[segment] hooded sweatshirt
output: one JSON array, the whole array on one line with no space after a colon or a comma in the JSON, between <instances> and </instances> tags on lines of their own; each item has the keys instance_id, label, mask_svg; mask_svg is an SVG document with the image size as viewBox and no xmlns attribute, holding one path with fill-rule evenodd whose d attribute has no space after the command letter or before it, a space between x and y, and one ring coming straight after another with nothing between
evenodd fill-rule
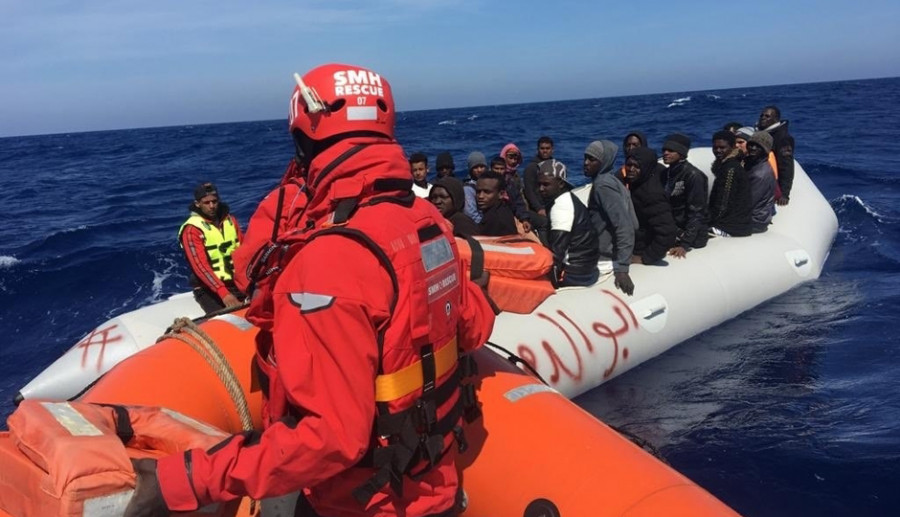
<instances>
[{"instance_id":1,"label":"hooded sweatshirt","mask_svg":"<svg viewBox=\"0 0 900 517\"><path fill-rule=\"evenodd\" d=\"M446 217L453 225L453 234L460 237L466 237L478 234L478 225L467 215L463 212L465 205L465 198L464 187L461 181L456 178L447 176L436 180L432 188L437 187L442 187L449 193L453 207L453 213Z\"/></svg>"},{"instance_id":2,"label":"hooded sweatshirt","mask_svg":"<svg viewBox=\"0 0 900 517\"><path fill-rule=\"evenodd\" d=\"M638 225L630 195L618 173L611 173L618 148L612 141L600 140L603 151L600 171L593 179L588 202L588 209L592 223L597 231L601 260L612 260L614 272L628 272L634 246L635 230Z\"/></svg>"},{"instance_id":3,"label":"hooded sweatshirt","mask_svg":"<svg viewBox=\"0 0 900 517\"><path fill-rule=\"evenodd\" d=\"M500 155L506 162L506 154L511 150L517 152L520 156L520 161L522 155L521 150L513 143L508 143L501 149ZM507 176L513 175L517 175L518 166L514 167L510 167L507 161L506 172Z\"/></svg>"},{"instance_id":4,"label":"hooded sweatshirt","mask_svg":"<svg viewBox=\"0 0 900 517\"><path fill-rule=\"evenodd\" d=\"M667 251L675 245L677 228L672 214L672 210L661 184L656 176L658 161L655 151L645 147L639 147L631 151L631 156L637 159L640 165L640 174L629 183L629 187L635 211L639 224L635 237L634 254L640 256L643 264L654 264L666 257Z\"/></svg>"}]
</instances>

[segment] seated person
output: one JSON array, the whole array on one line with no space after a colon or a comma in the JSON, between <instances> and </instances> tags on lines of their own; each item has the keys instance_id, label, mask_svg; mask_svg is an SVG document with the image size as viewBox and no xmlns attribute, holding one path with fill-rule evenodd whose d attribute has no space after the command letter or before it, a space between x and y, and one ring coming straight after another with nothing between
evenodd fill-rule
<instances>
[{"instance_id":1,"label":"seated person","mask_svg":"<svg viewBox=\"0 0 900 517\"><path fill-rule=\"evenodd\" d=\"M683 259L692 248L701 248L706 246L708 237L708 183L707 176L689 162L687 158L691 144L690 138L680 133L674 133L666 136L662 149L663 163L668 166L664 188L672 209L677 228L676 245L669 250L669 255Z\"/></svg>"},{"instance_id":2,"label":"seated person","mask_svg":"<svg viewBox=\"0 0 900 517\"><path fill-rule=\"evenodd\" d=\"M549 231L541 236L542 243L554 253L554 267L551 279L555 287L593 285L599 278L598 262L600 257L599 248L599 240L586 206L570 190L574 187L566 181L567 173L565 165L554 159L541 162L538 173L538 187L549 216Z\"/></svg>"},{"instance_id":3,"label":"seated person","mask_svg":"<svg viewBox=\"0 0 900 517\"><path fill-rule=\"evenodd\" d=\"M478 234L478 225L468 216L463 211L465 204L464 188L462 182L453 176L444 176L435 181L429 194L429 200L438 210L453 226L453 234L460 237L467 237Z\"/></svg>"},{"instance_id":4,"label":"seated person","mask_svg":"<svg viewBox=\"0 0 900 517\"><path fill-rule=\"evenodd\" d=\"M709 199L710 230L714 235L726 237L749 236L752 232L752 220L751 216L752 204L749 180L741 161L740 153L735 147L735 135L723 130L715 133L712 140L712 150L716 158L711 168L715 177Z\"/></svg>"},{"instance_id":5,"label":"seated person","mask_svg":"<svg viewBox=\"0 0 900 517\"><path fill-rule=\"evenodd\" d=\"M504 177L492 171L486 171L476 180L475 192L477 207L482 216L478 234L490 236L516 235L518 231L514 214L508 202L504 200L502 194L505 190L506 186Z\"/></svg>"},{"instance_id":6,"label":"seated person","mask_svg":"<svg viewBox=\"0 0 900 517\"><path fill-rule=\"evenodd\" d=\"M735 146L741 154L742 160L747 154L747 143L752 135L755 131L752 127L746 126L738 129L735 133Z\"/></svg>"},{"instance_id":7,"label":"seated person","mask_svg":"<svg viewBox=\"0 0 900 517\"><path fill-rule=\"evenodd\" d=\"M745 159L745 167L747 171L750 185L752 209L752 233L762 233L766 231L775 213L776 188L777 184L772 167L768 158L773 142L771 135L763 130L752 134L747 144L747 155Z\"/></svg>"},{"instance_id":8,"label":"seated person","mask_svg":"<svg viewBox=\"0 0 900 517\"><path fill-rule=\"evenodd\" d=\"M454 176L455 165L451 153L445 151L437 155L435 166L436 174L438 178L449 176Z\"/></svg>"},{"instance_id":9,"label":"seated person","mask_svg":"<svg viewBox=\"0 0 900 517\"><path fill-rule=\"evenodd\" d=\"M625 165L625 182L629 187L634 208L638 221L638 226L635 232L635 241L632 262L648 265L658 264L666 257L668 250L675 245L677 229L670 205L661 182L656 177L658 158L654 151L646 147L638 147L632 149L628 155Z\"/></svg>"},{"instance_id":10,"label":"seated person","mask_svg":"<svg viewBox=\"0 0 900 517\"><path fill-rule=\"evenodd\" d=\"M477 223L481 223L482 215L477 206L475 191L475 187L477 180L487 169L487 163L484 154L477 151L472 151L467 158L467 167L469 178L464 184L465 202L464 213Z\"/></svg>"},{"instance_id":11,"label":"seated person","mask_svg":"<svg viewBox=\"0 0 900 517\"><path fill-rule=\"evenodd\" d=\"M426 155L422 153L414 153L409 159L411 173L413 180L412 190L418 198L427 198L430 190L430 185L427 180L428 170L428 160Z\"/></svg>"},{"instance_id":12,"label":"seated person","mask_svg":"<svg viewBox=\"0 0 900 517\"><path fill-rule=\"evenodd\" d=\"M505 159L500 156L495 156L490 163L490 170L503 176L506 184L505 192L504 196L513 210L515 217L523 223L523 228L526 233L531 231L530 218L530 213L527 208L523 194L520 188L521 184L518 177L514 173L512 176L507 173L507 164Z\"/></svg>"},{"instance_id":13,"label":"seated person","mask_svg":"<svg viewBox=\"0 0 900 517\"><path fill-rule=\"evenodd\" d=\"M178 239L191 273L190 281L193 288L194 298L207 314L224 309L241 305L245 297L234 282L233 254L243 240L243 235L237 219L230 213L228 205L220 200L216 186L209 182L197 186L194 191L194 201L189 207L190 215L180 228L178 234Z\"/></svg>"},{"instance_id":14,"label":"seated person","mask_svg":"<svg viewBox=\"0 0 900 517\"><path fill-rule=\"evenodd\" d=\"M587 207L598 237L601 260L600 267L603 274L613 273L615 286L629 296L633 294L634 288L629 272L634 244L635 230L637 223L630 195L619 172L613 172L613 166L618 148L614 143L608 140L590 142L584 152L583 170L585 176L593 180Z\"/></svg>"}]
</instances>

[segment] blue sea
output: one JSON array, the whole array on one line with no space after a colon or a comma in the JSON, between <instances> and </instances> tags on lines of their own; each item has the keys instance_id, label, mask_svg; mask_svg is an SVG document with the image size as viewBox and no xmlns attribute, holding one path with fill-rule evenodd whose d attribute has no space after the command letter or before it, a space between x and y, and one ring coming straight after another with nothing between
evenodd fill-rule
<instances>
[{"instance_id":1,"label":"blue sea","mask_svg":"<svg viewBox=\"0 0 900 517\"><path fill-rule=\"evenodd\" d=\"M882 79L409 112L399 113L397 136L408 152L452 152L461 176L468 151L480 150L490 157L512 140L529 156L539 135L553 136L557 157L569 165L576 183L582 183L581 154L589 141L604 137L619 143L629 130L643 130L657 151L665 135L678 130L691 136L697 146L708 146L711 134L729 120L752 124L765 104L778 104L796 139L796 157L830 202L841 226L821 279L801 286L683 344L576 400L598 418L651 442L667 462L746 516L900 515L900 342L897 331L900 295L900 79ZM0 139L0 275L0 417L9 415L16 391L102 320L188 290L187 270L176 242L176 232L186 216L193 186L204 179L217 182L221 195L244 225L261 197L275 185L293 151L284 120L5 138Z\"/></svg>"}]
</instances>

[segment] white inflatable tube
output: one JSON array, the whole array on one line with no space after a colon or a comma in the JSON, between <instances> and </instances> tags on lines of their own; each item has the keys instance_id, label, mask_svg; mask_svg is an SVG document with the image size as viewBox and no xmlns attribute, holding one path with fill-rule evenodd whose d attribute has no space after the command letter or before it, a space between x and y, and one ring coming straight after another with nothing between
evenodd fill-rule
<instances>
[{"instance_id":1,"label":"white inflatable tube","mask_svg":"<svg viewBox=\"0 0 900 517\"><path fill-rule=\"evenodd\" d=\"M528 315L504 313L498 317L491 341L529 361L549 384L571 398L621 374L681 342L737 316L803 282L818 279L837 231L837 219L828 202L797 163L790 204L780 208L767 232L743 238L711 238L706 248L692 250L685 259L668 258L666 266L632 265L631 274L636 289L630 298L617 290L609 276L591 288L563 288ZM122 315L99 326L21 390L18 397L60 399L73 397L121 360L154 343L177 316L199 317L203 314L189 292ZM688 160L709 175L713 157L710 148L692 149ZM577 190L584 201L588 196L588 185Z\"/></svg>"}]
</instances>

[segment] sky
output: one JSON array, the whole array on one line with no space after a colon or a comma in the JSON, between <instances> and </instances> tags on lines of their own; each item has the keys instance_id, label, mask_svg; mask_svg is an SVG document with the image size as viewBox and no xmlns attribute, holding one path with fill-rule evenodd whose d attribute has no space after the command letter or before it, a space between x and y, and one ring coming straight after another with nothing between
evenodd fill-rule
<instances>
[{"instance_id":1,"label":"sky","mask_svg":"<svg viewBox=\"0 0 900 517\"><path fill-rule=\"evenodd\" d=\"M900 2L876 0L623 1L371 0L266 0L252 3L227 0L78 0L0 0L0 137L22 135L206 123L268 120L286 117L295 72L303 73L323 63L340 62L370 67L390 81L400 111L854 79L900 76Z\"/></svg>"}]
</instances>

